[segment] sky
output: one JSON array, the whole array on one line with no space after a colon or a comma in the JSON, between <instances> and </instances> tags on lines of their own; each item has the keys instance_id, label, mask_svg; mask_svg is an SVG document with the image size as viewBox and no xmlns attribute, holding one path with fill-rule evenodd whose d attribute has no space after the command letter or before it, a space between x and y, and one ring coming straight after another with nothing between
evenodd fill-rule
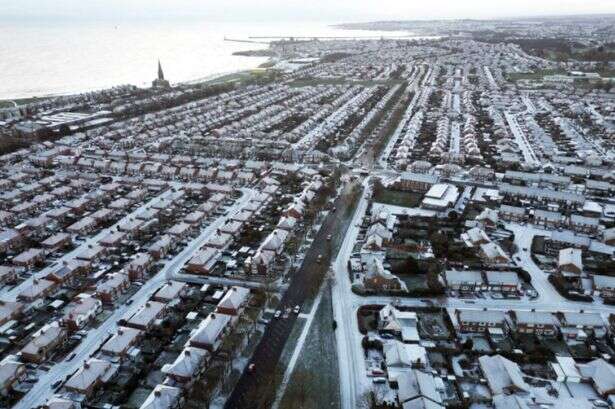
<instances>
[{"instance_id":1,"label":"sky","mask_svg":"<svg viewBox=\"0 0 615 409\"><path fill-rule=\"evenodd\" d=\"M389 20L476 18L480 19L571 14L615 13L615 0L410 0L204 0L0 0L0 20L28 20L55 18L87 20L95 19L116 20L139 19L178 18L190 17L215 21L270 21L281 20L343 22Z\"/></svg>"}]
</instances>

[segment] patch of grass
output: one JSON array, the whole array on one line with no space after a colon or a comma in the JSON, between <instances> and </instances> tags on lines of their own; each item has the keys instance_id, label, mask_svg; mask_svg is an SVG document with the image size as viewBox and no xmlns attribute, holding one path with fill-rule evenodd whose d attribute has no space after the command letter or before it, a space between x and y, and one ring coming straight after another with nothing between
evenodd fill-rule
<instances>
[{"instance_id":1,"label":"patch of grass","mask_svg":"<svg viewBox=\"0 0 615 409\"><path fill-rule=\"evenodd\" d=\"M419 193L415 192L408 192L385 189L376 191L374 197L374 202L382 203L392 205L404 207L417 207L420 205L423 195Z\"/></svg>"},{"instance_id":2,"label":"patch of grass","mask_svg":"<svg viewBox=\"0 0 615 409\"><path fill-rule=\"evenodd\" d=\"M336 409L340 407L339 381L339 371L337 363L335 336L332 329L333 321L332 303L330 291L327 289L322 299L302 350L298 361L280 405L281 409L299 408L304 409L318 409L329 408Z\"/></svg>"}]
</instances>

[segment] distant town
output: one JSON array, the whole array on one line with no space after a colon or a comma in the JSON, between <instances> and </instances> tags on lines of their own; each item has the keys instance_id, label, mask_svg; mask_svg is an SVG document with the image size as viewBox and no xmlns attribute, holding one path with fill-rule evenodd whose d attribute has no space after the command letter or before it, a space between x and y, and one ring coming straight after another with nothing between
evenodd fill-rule
<instances>
[{"instance_id":1,"label":"distant town","mask_svg":"<svg viewBox=\"0 0 615 409\"><path fill-rule=\"evenodd\" d=\"M165 75L164 61L152 61L152 87L125 85L93 92L2 103L0 122L0 408L29 409L313 409L580 409L615 408L615 15L494 20L401 21L346 24L340 27L391 32L380 38L273 38L267 50L241 53L270 59L258 68L195 83L175 83Z\"/></svg>"}]
</instances>

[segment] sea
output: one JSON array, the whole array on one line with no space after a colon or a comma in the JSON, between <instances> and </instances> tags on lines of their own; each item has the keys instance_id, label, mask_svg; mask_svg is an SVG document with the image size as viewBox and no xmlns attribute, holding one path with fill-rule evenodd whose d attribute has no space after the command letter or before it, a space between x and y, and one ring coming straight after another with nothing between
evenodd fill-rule
<instances>
[{"instance_id":1,"label":"sea","mask_svg":"<svg viewBox=\"0 0 615 409\"><path fill-rule=\"evenodd\" d=\"M234 56L233 52L267 48L267 44L228 41L224 38L257 41L270 41L250 38L271 36L318 37L344 36L369 37L410 35L410 33L335 29L334 23L312 22L264 22L260 23L230 22L212 22L196 20L182 20L164 21L156 20L115 22L111 21L95 21L53 20L47 21L0 21L0 100L72 94L127 84L147 87L157 74L157 61L161 61L166 78L173 83L199 80L257 67L268 59L263 57Z\"/></svg>"}]
</instances>

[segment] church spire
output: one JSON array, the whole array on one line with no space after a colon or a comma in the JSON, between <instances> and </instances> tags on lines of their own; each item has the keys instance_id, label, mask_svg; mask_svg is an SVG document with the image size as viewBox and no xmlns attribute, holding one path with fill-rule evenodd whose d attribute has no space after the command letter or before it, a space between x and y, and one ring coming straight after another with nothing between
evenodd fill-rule
<instances>
[{"instance_id":1,"label":"church spire","mask_svg":"<svg viewBox=\"0 0 615 409\"><path fill-rule=\"evenodd\" d=\"M160 60L158 60L158 79L160 80L164 80L164 74L161 65Z\"/></svg>"}]
</instances>

